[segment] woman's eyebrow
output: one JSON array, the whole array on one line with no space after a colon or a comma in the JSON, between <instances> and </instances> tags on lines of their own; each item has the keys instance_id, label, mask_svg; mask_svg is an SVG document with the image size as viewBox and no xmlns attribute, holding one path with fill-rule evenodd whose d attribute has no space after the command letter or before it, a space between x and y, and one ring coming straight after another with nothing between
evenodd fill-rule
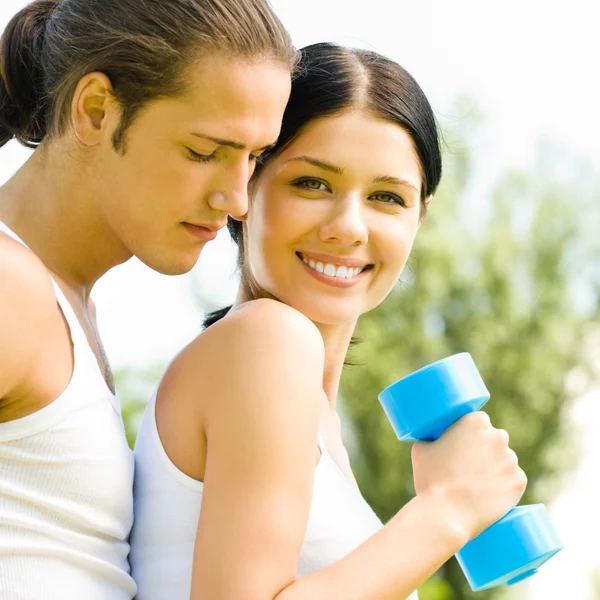
<instances>
[{"instance_id":1,"label":"woman's eyebrow","mask_svg":"<svg viewBox=\"0 0 600 600\"><path fill-rule=\"evenodd\" d=\"M345 170L341 167L325 162L308 156L304 156L295 157L288 160L287 162L301 161L306 162L318 168L332 172L338 174L342 174Z\"/></svg>"},{"instance_id":2,"label":"woman's eyebrow","mask_svg":"<svg viewBox=\"0 0 600 600\"><path fill-rule=\"evenodd\" d=\"M306 162L318 168L338 174L344 174L344 168L326 162L309 156L304 155L298 157L290 158L287 162L301 161ZM398 185L406 186L410 187L419 193L420 191L418 186L410 180L386 175L382 175L373 179L373 183L388 183Z\"/></svg>"},{"instance_id":3,"label":"woman's eyebrow","mask_svg":"<svg viewBox=\"0 0 600 600\"><path fill-rule=\"evenodd\" d=\"M379 176L374 179L372 183L379 183L383 182L398 185L402 185L410 187L416 191L416 192L420 192L419 188L411 181L406 179L389 176Z\"/></svg>"}]
</instances>

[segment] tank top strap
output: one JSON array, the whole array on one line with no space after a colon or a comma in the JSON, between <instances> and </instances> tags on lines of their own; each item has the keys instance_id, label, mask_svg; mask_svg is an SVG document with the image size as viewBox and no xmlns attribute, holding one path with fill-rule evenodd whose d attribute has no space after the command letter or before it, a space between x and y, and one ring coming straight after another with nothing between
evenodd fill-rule
<instances>
[{"instance_id":1,"label":"tank top strap","mask_svg":"<svg viewBox=\"0 0 600 600\"><path fill-rule=\"evenodd\" d=\"M54 289L57 302L68 325L74 346L83 349L89 347L85 333L70 303L67 299L62 290L53 277L49 275Z\"/></svg>"},{"instance_id":2,"label":"tank top strap","mask_svg":"<svg viewBox=\"0 0 600 600\"><path fill-rule=\"evenodd\" d=\"M87 342L84 332L78 320L72 307L56 281L48 271L48 274L53 286L57 302L69 327L71 338L74 346L78 346L87 347ZM4 223L0 220L0 231L6 234L6 235L30 250L29 246L13 231Z\"/></svg>"}]
</instances>

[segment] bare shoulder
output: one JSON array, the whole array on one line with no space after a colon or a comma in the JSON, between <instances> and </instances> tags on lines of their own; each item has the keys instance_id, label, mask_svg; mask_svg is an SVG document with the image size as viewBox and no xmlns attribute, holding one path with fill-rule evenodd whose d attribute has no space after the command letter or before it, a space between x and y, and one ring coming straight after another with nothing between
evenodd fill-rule
<instances>
[{"instance_id":1,"label":"bare shoulder","mask_svg":"<svg viewBox=\"0 0 600 600\"><path fill-rule=\"evenodd\" d=\"M2 293L0 297L4 315L7 309L14 318L22 316L29 318L42 317L46 314L54 314L56 301L51 279L48 271L39 258L26 248L3 235L0 235L0 280L2 284Z\"/></svg>"},{"instance_id":2,"label":"bare shoulder","mask_svg":"<svg viewBox=\"0 0 600 600\"><path fill-rule=\"evenodd\" d=\"M40 259L27 248L3 234L0 234L0 281L2 281L3 292L2 296L5 300L19 296L24 300L32 294L39 294L52 298L54 294L48 271Z\"/></svg>"},{"instance_id":3,"label":"bare shoulder","mask_svg":"<svg viewBox=\"0 0 600 600\"><path fill-rule=\"evenodd\" d=\"M3 366L3 375L0 379L0 398L4 395L11 386L27 368L30 361L37 357L43 345L49 329L55 326L57 319L55 295L49 273L41 261L30 251L6 236L0 234L0 356Z\"/></svg>"},{"instance_id":4,"label":"bare shoulder","mask_svg":"<svg viewBox=\"0 0 600 600\"><path fill-rule=\"evenodd\" d=\"M248 302L233 310L223 319L205 332L205 337L203 343L210 344L212 348L216 340L221 340L226 344L254 344L258 342L262 350L266 351L284 348L285 354L293 357L300 352L304 352L308 350L317 354L317 358L322 358L324 353L323 340L316 326L303 314L291 307L275 300L267 299L259 299Z\"/></svg>"},{"instance_id":5,"label":"bare shoulder","mask_svg":"<svg viewBox=\"0 0 600 600\"><path fill-rule=\"evenodd\" d=\"M44 317L56 314L56 301L51 279L48 271L41 261L31 251L4 235L0 235L0 280L2 284L2 292L0 298L1 314L6 325L13 323L21 327L30 323L40 322Z\"/></svg>"},{"instance_id":6,"label":"bare shoulder","mask_svg":"<svg viewBox=\"0 0 600 600\"><path fill-rule=\"evenodd\" d=\"M294 389L294 393L286 394L287 399L305 391L322 401L322 382L324 362L324 349L322 337L314 324L302 314L289 306L273 300L261 299L243 304L201 334L185 348L169 367L160 389L170 389L169 396L174 392L181 398L185 397L195 403L205 403L206 399L215 396L235 405L248 396L247 391L254 390L253 401L256 405L257 398L269 399L273 397L271 390L277 390L281 398L281 389Z\"/></svg>"}]
</instances>

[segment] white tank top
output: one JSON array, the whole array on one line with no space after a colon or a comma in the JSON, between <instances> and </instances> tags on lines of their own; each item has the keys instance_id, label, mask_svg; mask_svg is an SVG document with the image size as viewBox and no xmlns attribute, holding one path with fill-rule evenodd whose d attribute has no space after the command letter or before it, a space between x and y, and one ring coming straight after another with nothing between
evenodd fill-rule
<instances>
[{"instance_id":1,"label":"white tank top","mask_svg":"<svg viewBox=\"0 0 600 600\"><path fill-rule=\"evenodd\" d=\"M96 360L73 310L58 286L53 280L57 301L69 326L74 355L74 370L68 386L55 401L38 411L22 418L0 424L0 600L132 600L137 590L128 565L128 540L133 514L132 498L133 458L126 441L118 400L107 387ZM25 245L7 226L0 222L0 230Z\"/></svg>"},{"instance_id":2,"label":"white tank top","mask_svg":"<svg viewBox=\"0 0 600 600\"><path fill-rule=\"evenodd\" d=\"M195 541L202 501L203 483L186 475L171 462L162 445L156 425L154 395L148 404L135 446L134 525L132 532L130 561L134 578L138 586L137 600L190 600L191 576ZM321 457L314 472L314 487L307 528L297 565L297 578L322 569L341 559L379 530L383 525L353 483L343 473L328 452L320 435ZM415 592L409 600L418 600Z\"/></svg>"}]
</instances>

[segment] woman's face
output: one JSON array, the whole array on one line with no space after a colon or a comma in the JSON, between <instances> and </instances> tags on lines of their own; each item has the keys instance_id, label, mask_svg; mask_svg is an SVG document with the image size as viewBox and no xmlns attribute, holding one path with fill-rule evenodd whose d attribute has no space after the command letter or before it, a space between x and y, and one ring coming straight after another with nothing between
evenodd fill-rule
<instances>
[{"instance_id":1,"label":"woman's face","mask_svg":"<svg viewBox=\"0 0 600 600\"><path fill-rule=\"evenodd\" d=\"M192 64L186 73L187 89L183 95L151 101L136 117L127 132L123 151L117 153L112 146L112 133L118 125L120 115L112 116L112 126L103 140L93 173L93 186L99 213L125 249L156 270L168 274L184 273L194 266L205 243L216 237L216 231L226 225L227 215L242 216L247 212L247 187L257 156L277 140L290 89L290 72L274 61L253 62L216 56Z\"/></svg>"},{"instance_id":2,"label":"woman's face","mask_svg":"<svg viewBox=\"0 0 600 600\"><path fill-rule=\"evenodd\" d=\"M315 322L325 324L349 323L376 306L386 297L399 277L409 255L420 221L421 171L411 138L401 127L358 110L337 116L319 119L310 123L283 153L269 162L253 185L250 208L245 228L246 261L252 276L260 287L282 301L300 311Z\"/></svg>"}]
</instances>

